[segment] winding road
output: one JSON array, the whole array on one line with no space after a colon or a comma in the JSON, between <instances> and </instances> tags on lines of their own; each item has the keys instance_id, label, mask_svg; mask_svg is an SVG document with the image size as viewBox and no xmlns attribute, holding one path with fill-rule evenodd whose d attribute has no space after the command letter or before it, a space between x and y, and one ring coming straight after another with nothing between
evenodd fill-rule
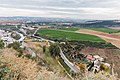
<instances>
[{"instance_id":1,"label":"winding road","mask_svg":"<svg viewBox=\"0 0 120 80\"><path fill-rule=\"evenodd\" d=\"M61 57L64 61L70 68L70 69L76 73L78 73L80 71L78 66L77 66L68 60L64 54L61 48L59 46L60 50L60 53L59 53ZM39 27L34 33L32 36L38 38L43 39L41 40L46 40L52 43L55 43L55 41L50 40L42 38L42 37L35 36L35 35L39 29Z\"/></svg>"},{"instance_id":2,"label":"winding road","mask_svg":"<svg viewBox=\"0 0 120 80\"><path fill-rule=\"evenodd\" d=\"M68 60L64 54L61 48L59 46L60 50L60 55L61 57L64 61L71 69L73 71L76 73L78 73L80 71L78 66L77 66Z\"/></svg>"}]
</instances>

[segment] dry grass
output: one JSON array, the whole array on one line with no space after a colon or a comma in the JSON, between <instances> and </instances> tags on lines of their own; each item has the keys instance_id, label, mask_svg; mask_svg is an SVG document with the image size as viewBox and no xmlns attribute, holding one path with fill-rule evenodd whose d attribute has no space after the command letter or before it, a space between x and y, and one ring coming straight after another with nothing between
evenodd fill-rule
<instances>
[{"instance_id":1,"label":"dry grass","mask_svg":"<svg viewBox=\"0 0 120 80\"><path fill-rule=\"evenodd\" d=\"M79 78L81 79L79 80L120 80L120 79L119 79L114 75L108 74L110 73L106 73L102 71L100 72L95 74L91 72L86 72L84 76Z\"/></svg>"},{"instance_id":2,"label":"dry grass","mask_svg":"<svg viewBox=\"0 0 120 80\"><path fill-rule=\"evenodd\" d=\"M6 74L9 75L10 79L13 80L69 80L68 77L61 75L59 74L61 73L55 73L51 71L48 71L45 67L39 66L36 64L37 63L29 59L20 57L19 58L14 54L18 54L17 53L15 50L11 49L3 49L5 50L0 50L0 61L6 63L6 65L11 71L11 73ZM103 72L95 74L93 73L86 72L84 76L83 74L82 78L81 76L75 80L120 80L116 78L115 75L111 75Z\"/></svg>"},{"instance_id":3,"label":"dry grass","mask_svg":"<svg viewBox=\"0 0 120 80\"><path fill-rule=\"evenodd\" d=\"M49 67L53 72L58 72L61 73L62 75L64 75L64 69L63 69L58 65L57 61L54 59L49 55L49 52L48 52L48 47L46 47L46 52L44 54L42 49L42 47L39 46L44 46L46 44L46 42L27 42L27 44L34 52L37 53L38 56L45 61L46 63L49 64ZM62 73L63 73L63 74Z\"/></svg>"},{"instance_id":4,"label":"dry grass","mask_svg":"<svg viewBox=\"0 0 120 80\"><path fill-rule=\"evenodd\" d=\"M11 73L7 75L10 75L10 78L13 80L63 80L61 79L65 80L68 80L67 77L59 76L59 74L55 74L55 73L51 71L47 71L45 67L37 66L39 65L35 64L37 63L31 60L26 58L23 58L19 57L19 58L14 54L18 54L17 53L15 50L11 49L5 49L0 51L2 52L0 55L0 61L6 63L6 65L11 71Z\"/></svg>"}]
</instances>

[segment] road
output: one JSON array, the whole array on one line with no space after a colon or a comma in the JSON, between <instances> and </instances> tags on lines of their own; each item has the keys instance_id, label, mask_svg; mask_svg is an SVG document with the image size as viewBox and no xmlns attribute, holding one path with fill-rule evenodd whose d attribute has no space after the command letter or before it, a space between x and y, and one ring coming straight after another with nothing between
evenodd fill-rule
<instances>
[{"instance_id":1,"label":"road","mask_svg":"<svg viewBox=\"0 0 120 80\"><path fill-rule=\"evenodd\" d=\"M28 47L27 43L24 42L25 36L24 38L23 34L16 31L16 33L20 35L22 37L18 40L16 41L21 42L22 42L22 45L27 48L32 57L36 57L36 53L31 49ZM17 26L15 27L18 29L19 29Z\"/></svg>"},{"instance_id":2,"label":"road","mask_svg":"<svg viewBox=\"0 0 120 80\"><path fill-rule=\"evenodd\" d=\"M48 41L52 43L55 43L55 41L50 40L37 36L35 36L35 35L40 28L37 28L35 32L33 33L32 37L37 38L43 40Z\"/></svg>"},{"instance_id":3,"label":"road","mask_svg":"<svg viewBox=\"0 0 120 80\"><path fill-rule=\"evenodd\" d=\"M37 28L33 34L34 36L40 28Z\"/></svg>"},{"instance_id":4,"label":"road","mask_svg":"<svg viewBox=\"0 0 120 80\"><path fill-rule=\"evenodd\" d=\"M78 73L80 71L78 66L77 66L68 60L64 54L60 47L59 46L60 50L60 55L61 57L64 61L71 69L73 71L76 73Z\"/></svg>"},{"instance_id":5,"label":"road","mask_svg":"<svg viewBox=\"0 0 120 80\"><path fill-rule=\"evenodd\" d=\"M80 72L79 71L79 67L74 64L67 59L63 52L61 48L59 46L60 50L60 53L58 53L62 56L61 57L64 61L71 69L73 71L76 73ZM34 33L32 36L38 38L43 39L41 40L46 40L52 43L55 43L55 41L50 40L42 38L42 37L35 36L35 35L39 29L39 27Z\"/></svg>"}]
</instances>

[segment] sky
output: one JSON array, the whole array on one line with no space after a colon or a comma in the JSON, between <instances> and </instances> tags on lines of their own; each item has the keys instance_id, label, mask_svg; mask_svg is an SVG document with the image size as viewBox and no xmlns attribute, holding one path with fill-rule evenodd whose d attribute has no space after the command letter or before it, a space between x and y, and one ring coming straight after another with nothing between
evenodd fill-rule
<instances>
[{"instance_id":1,"label":"sky","mask_svg":"<svg viewBox=\"0 0 120 80\"><path fill-rule=\"evenodd\" d=\"M40 17L54 17L65 18L69 18L86 19L98 19L96 20L103 19L120 19L120 0L0 0L0 16L23 16Z\"/></svg>"}]
</instances>

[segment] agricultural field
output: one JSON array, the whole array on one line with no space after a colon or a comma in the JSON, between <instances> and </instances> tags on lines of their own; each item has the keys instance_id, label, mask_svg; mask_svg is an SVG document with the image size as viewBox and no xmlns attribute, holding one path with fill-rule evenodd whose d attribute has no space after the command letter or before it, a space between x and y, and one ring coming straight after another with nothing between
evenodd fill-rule
<instances>
[{"instance_id":1,"label":"agricultural field","mask_svg":"<svg viewBox=\"0 0 120 80\"><path fill-rule=\"evenodd\" d=\"M119 36L120 36L120 32L118 33L112 33Z\"/></svg>"},{"instance_id":2,"label":"agricultural field","mask_svg":"<svg viewBox=\"0 0 120 80\"><path fill-rule=\"evenodd\" d=\"M81 28L76 27L72 27L70 28L62 28L59 30L63 30L72 31L76 31L80 29Z\"/></svg>"},{"instance_id":3,"label":"agricultural field","mask_svg":"<svg viewBox=\"0 0 120 80\"><path fill-rule=\"evenodd\" d=\"M58 39L62 39L73 40L77 40L90 41L104 42L105 42L105 41L98 37L93 35L85 34L77 33L73 32L69 32L57 30L47 29L42 29L38 31L38 34L43 35L49 38L53 37Z\"/></svg>"},{"instance_id":4,"label":"agricultural field","mask_svg":"<svg viewBox=\"0 0 120 80\"><path fill-rule=\"evenodd\" d=\"M98 31L108 33L116 33L120 32L120 30L113 29L109 28L104 28L106 27L102 28L90 27L73 27L69 28L60 28L60 30L72 31L76 31L80 29L86 29Z\"/></svg>"},{"instance_id":5,"label":"agricultural field","mask_svg":"<svg viewBox=\"0 0 120 80\"><path fill-rule=\"evenodd\" d=\"M116 33L120 32L120 30L117 30L109 28L85 28L88 29L98 31L108 33Z\"/></svg>"}]
</instances>

